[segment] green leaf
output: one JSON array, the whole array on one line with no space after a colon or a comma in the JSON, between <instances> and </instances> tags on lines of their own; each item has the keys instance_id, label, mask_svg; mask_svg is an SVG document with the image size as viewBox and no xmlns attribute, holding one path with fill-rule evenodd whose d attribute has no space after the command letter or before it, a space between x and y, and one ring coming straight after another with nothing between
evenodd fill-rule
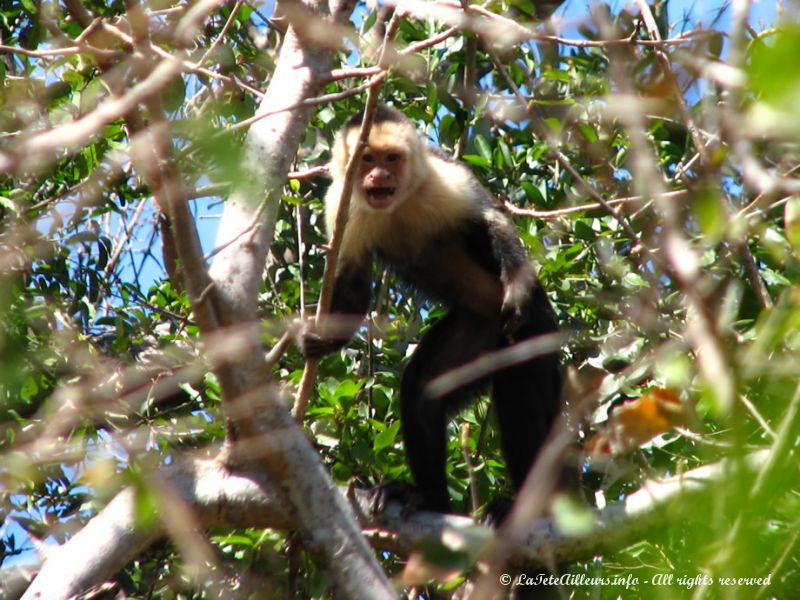
<instances>
[{"instance_id":1,"label":"green leaf","mask_svg":"<svg viewBox=\"0 0 800 600\"><path fill-rule=\"evenodd\" d=\"M296 196L281 195L281 200L291 205L297 206L301 206L305 204L303 198Z\"/></svg>"},{"instance_id":2,"label":"green leaf","mask_svg":"<svg viewBox=\"0 0 800 600\"><path fill-rule=\"evenodd\" d=\"M21 387L19 392L22 399L27 402L33 399L39 391L39 387L34 376L28 376Z\"/></svg>"},{"instance_id":3,"label":"green leaf","mask_svg":"<svg viewBox=\"0 0 800 600\"><path fill-rule=\"evenodd\" d=\"M624 280L627 284L633 287L647 287L648 283L642 276L637 273L630 272L625 275Z\"/></svg>"},{"instance_id":4,"label":"green leaf","mask_svg":"<svg viewBox=\"0 0 800 600\"><path fill-rule=\"evenodd\" d=\"M569 73L565 71L561 70L549 70L542 73L541 77L548 80L557 81L568 83L572 80Z\"/></svg>"},{"instance_id":5,"label":"green leaf","mask_svg":"<svg viewBox=\"0 0 800 600\"><path fill-rule=\"evenodd\" d=\"M0 207L16 215L20 214L17 204L9 198L4 196L0 196Z\"/></svg>"},{"instance_id":6,"label":"green leaf","mask_svg":"<svg viewBox=\"0 0 800 600\"><path fill-rule=\"evenodd\" d=\"M498 139L498 148L503 158L505 165L510 168L514 166L514 162L510 148L507 143L502 139Z\"/></svg>"},{"instance_id":7,"label":"green leaf","mask_svg":"<svg viewBox=\"0 0 800 600\"><path fill-rule=\"evenodd\" d=\"M491 166L492 162L492 151L490 143L481 135L479 134L475 136L474 141L475 146L480 156L485 162L487 166Z\"/></svg>"},{"instance_id":8,"label":"green leaf","mask_svg":"<svg viewBox=\"0 0 800 600\"><path fill-rule=\"evenodd\" d=\"M175 77L168 85L162 93L162 101L164 105L164 109L168 112L174 112L183 106L185 98L186 89L184 80L180 77Z\"/></svg>"},{"instance_id":9,"label":"green leaf","mask_svg":"<svg viewBox=\"0 0 800 600\"><path fill-rule=\"evenodd\" d=\"M572 535L576 536L588 533L593 529L595 519L592 512L584 505L565 495L559 495L556 498L551 509L559 531L563 532L566 535Z\"/></svg>"},{"instance_id":10,"label":"green leaf","mask_svg":"<svg viewBox=\"0 0 800 600\"><path fill-rule=\"evenodd\" d=\"M466 155L461 158L465 162L476 167L486 170L491 170L491 162L483 157L476 155Z\"/></svg>"},{"instance_id":11,"label":"green leaf","mask_svg":"<svg viewBox=\"0 0 800 600\"><path fill-rule=\"evenodd\" d=\"M135 513L136 519L140 527L147 529L155 525L158 519L158 500L155 495L149 487L145 485L143 481L138 481L135 487Z\"/></svg>"},{"instance_id":12,"label":"green leaf","mask_svg":"<svg viewBox=\"0 0 800 600\"><path fill-rule=\"evenodd\" d=\"M229 534L224 536L214 537L214 541L221 545L227 545L249 547L254 547L254 540L248 536L237 534Z\"/></svg>"},{"instance_id":13,"label":"green leaf","mask_svg":"<svg viewBox=\"0 0 800 600\"><path fill-rule=\"evenodd\" d=\"M369 14L365 20L362 27L362 34L368 32L372 28L375 23L377 19L377 9L373 9Z\"/></svg>"},{"instance_id":14,"label":"green leaf","mask_svg":"<svg viewBox=\"0 0 800 600\"><path fill-rule=\"evenodd\" d=\"M800 83L800 72L796 69L787 69L787 65L795 65L800 55L800 26L785 26L777 31L775 35L759 39L754 45L752 56L747 72L749 85L752 91L762 97L765 101L775 104L795 103L797 97L798 87Z\"/></svg>"},{"instance_id":15,"label":"green leaf","mask_svg":"<svg viewBox=\"0 0 800 600\"><path fill-rule=\"evenodd\" d=\"M722 239L727 225L727 216L716 189L705 188L698 191L694 196L693 201L691 206L700 227L703 232L711 243L715 243Z\"/></svg>"},{"instance_id":16,"label":"green leaf","mask_svg":"<svg viewBox=\"0 0 800 600\"><path fill-rule=\"evenodd\" d=\"M580 123L579 128L584 137L590 142L594 143L598 141L599 138L597 133L593 126L587 123Z\"/></svg>"},{"instance_id":17,"label":"green leaf","mask_svg":"<svg viewBox=\"0 0 800 600\"><path fill-rule=\"evenodd\" d=\"M786 230L786 236L789 242L796 254L800 255L800 197L791 197L787 202L784 208L784 219Z\"/></svg>"},{"instance_id":18,"label":"green leaf","mask_svg":"<svg viewBox=\"0 0 800 600\"><path fill-rule=\"evenodd\" d=\"M579 219L574 224L574 230L575 236L579 238L590 242L594 240L597 236L591 225L585 219Z\"/></svg>"},{"instance_id":19,"label":"green leaf","mask_svg":"<svg viewBox=\"0 0 800 600\"><path fill-rule=\"evenodd\" d=\"M349 398L354 398L363 385L363 381L358 382L348 379L341 382L336 388L334 394L334 399Z\"/></svg>"},{"instance_id":20,"label":"green leaf","mask_svg":"<svg viewBox=\"0 0 800 600\"><path fill-rule=\"evenodd\" d=\"M541 192L538 188L528 181L522 181L520 184L529 202L537 206L544 206L546 203L545 199Z\"/></svg>"},{"instance_id":21,"label":"green leaf","mask_svg":"<svg viewBox=\"0 0 800 600\"><path fill-rule=\"evenodd\" d=\"M373 448L376 453L384 449L393 445L397 439L401 425L400 420L397 420L383 431L376 435L373 442Z\"/></svg>"}]
</instances>

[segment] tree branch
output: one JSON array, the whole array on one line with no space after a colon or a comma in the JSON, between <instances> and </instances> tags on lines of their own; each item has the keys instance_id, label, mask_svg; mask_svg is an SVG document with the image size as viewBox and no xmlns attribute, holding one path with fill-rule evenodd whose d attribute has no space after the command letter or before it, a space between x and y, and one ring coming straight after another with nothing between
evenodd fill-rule
<instances>
[{"instance_id":1,"label":"tree branch","mask_svg":"<svg viewBox=\"0 0 800 600\"><path fill-rule=\"evenodd\" d=\"M276 481L295 517L302 543L319 565L337 596L356 599L394 598L395 593L363 536L349 505L338 495L318 455L294 421L271 381L259 339L254 337L250 353L231 370L218 370L228 415L235 426L234 443L226 448L229 464L249 464L254 460ZM271 243L281 191L300 142L306 131L311 108L303 103L318 93L323 76L329 73L331 52L303 36L293 24L288 30L270 84L256 114L269 114L251 125L247 136L244 184L234 191L226 203L216 244L221 247L210 270L221 325L258 321L257 299L266 257ZM304 10L304 27L313 17L321 25L330 22L326 4L320 2ZM277 107L298 106L296 110L274 112ZM348 13L339 6L338 15Z\"/></svg>"},{"instance_id":2,"label":"tree branch","mask_svg":"<svg viewBox=\"0 0 800 600\"><path fill-rule=\"evenodd\" d=\"M707 495L709 487L723 485L732 467L729 459L703 466L664 480L650 479L623 500L595 511L591 526L579 534L563 534L551 517L538 519L520 538L522 542L510 559L516 564L535 566L551 561L566 563L616 551L640 539L643 533L670 520L697 517L697 499ZM119 494L79 532L63 545L52 551L22 600L67 598L113 577L124 565L166 533L163 518L147 530L137 519L136 491L129 487ZM217 460L183 459L160 473L159 482L181 498L192 510L196 525L203 528L222 527L226 528L247 527L292 529L298 525L280 493L276 493L273 483L260 472L231 472ZM443 543L454 535L463 540L467 531L479 526L469 517L423 512L416 512L406 516L401 505L392 502L378 519L369 514L369 491L339 488L338 497L345 503L349 497L364 529L378 529L382 533L375 540L393 538L392 548L405 552L424 543ZM748 455L744 463L752 471L763 468L771 455L767 449ZM469 554L479 555L491 542L492 536L476 536L487 545L468 547Z\"/></svg>"}]
</instances>

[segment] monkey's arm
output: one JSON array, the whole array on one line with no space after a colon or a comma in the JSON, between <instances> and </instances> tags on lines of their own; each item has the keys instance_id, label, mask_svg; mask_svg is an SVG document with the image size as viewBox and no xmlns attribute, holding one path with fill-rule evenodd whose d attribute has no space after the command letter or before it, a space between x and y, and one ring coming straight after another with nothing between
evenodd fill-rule
<instances>
[{"instance_id":1,"label":"monkey's arm","mask_svg":"<svg viewBox=\"0 0 800 600\"><path fill-rule=\"evenodd\" d=\"M343 264L334 281L333 293L330 312L324 319L323 323L317 326L313 325L304 328L299 337L299 349L306 358L319 358L341 348L352 338L359 327L369 307L371 292L371 263L367 261L362 264Z\"/></svg>"},{"instance_id":2,"label":"monkey's arm","mask_svg":"<svg viewBox=\"0 0 800 600\"><path fill-rule=\"evenodd\" d=\"M509 215L500 206L490 205L483 212L491 243L492 252L500 268L500 277L503 288L503 298L501 310L504 323L504 334L511 336L525 320L529 309L534 287L539 283L528 258L527 253L518 235L514 224Z\"/></svg>"}]
</instances>

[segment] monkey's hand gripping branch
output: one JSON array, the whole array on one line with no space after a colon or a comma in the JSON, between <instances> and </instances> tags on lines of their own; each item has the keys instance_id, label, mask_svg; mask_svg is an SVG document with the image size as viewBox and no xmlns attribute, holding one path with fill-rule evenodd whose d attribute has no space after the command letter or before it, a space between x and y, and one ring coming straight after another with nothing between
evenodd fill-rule
<instances>
[{"instance_id":1,"label":"monkey's hand gripping branch","mask_svg":"<svg viewBox=\"0 0 800 600\"><path fill-rule=\"evenodd\" d=\"M526 318L532 298L532 287L536 281L535 275L526 263L525 268L521 268L504 284L501 311L501 316L503 324L503 333L509 340L513 342L515 334Z\"/></svg>"}]
</instances>

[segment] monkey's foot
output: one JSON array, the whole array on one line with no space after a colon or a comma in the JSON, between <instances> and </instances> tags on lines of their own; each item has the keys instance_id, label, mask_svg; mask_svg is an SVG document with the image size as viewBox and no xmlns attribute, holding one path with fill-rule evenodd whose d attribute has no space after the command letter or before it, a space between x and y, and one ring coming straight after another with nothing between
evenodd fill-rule
<instances>
[{"instance_id":1,"label":"monkey's foot","mask_svg":"<svg viewBox=\"0 0 800 600\"><path fill-rule=\"evenodd\" d=\"M297 346L304 358L309 359L318 359L332 352L337 346L329 340L322 337L310 327L306 326L301 330L296 339Z\"/></svg>"},{"instance_id":2,"label":"monkey's foot","mask_svg":"<svg viewBox=\"0 0 800 600\"><path fill-rule=\"evenodd\" d=\"M482 524L495 529L499 528L510 512L513 505L513 499L505 496L501 496L491 501L488 505L481 520Z\"/></svg>"},{"instance_id":3,"label":"monkey's foot","mask_svg":"<svg viewBox=\"0 0 800 600\"><path fill-rule=\"evenodd\" d=\"M402 505L402 516L407 516L409 514L419 510L433 510L428 505L424 494L414 485L406 482L396 481L388 481L382 483L371 490L370 499L370 510L373 516L380 516L386 509L390 502L396 502Z\"/></svg>"}]
</instances>

